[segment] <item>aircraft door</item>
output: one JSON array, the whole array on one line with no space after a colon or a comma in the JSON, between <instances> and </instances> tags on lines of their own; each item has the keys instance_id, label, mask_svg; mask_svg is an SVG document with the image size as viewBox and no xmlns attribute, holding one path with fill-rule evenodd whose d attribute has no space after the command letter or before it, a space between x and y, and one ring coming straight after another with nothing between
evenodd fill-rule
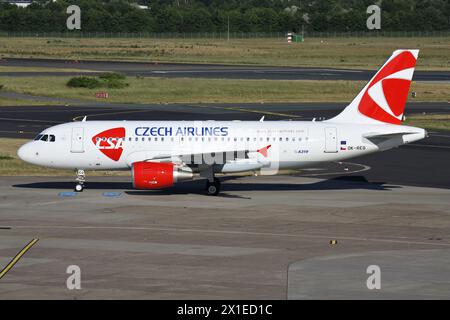
<instances>
[{"instance_id":1,"label":"aircraft door","mask_svg":"<svg viewBox=\"0 0 450 320\"><path fill-rule=\"evenodd\" d=\"M83 153L84 151L84 128L80 127L76 127L78 128L72 128L71 150L72 153Z\"/></svg>"},{"instance_id":2,"label":"aircraft door","mask_svg":"<svg viewBox=\"0 0 450 320\"><path fill-rule=\"evenodd\" d=\"M336 153L338 152L337 139L337 129L334 127L329 127L325 128L325 148L324 152L327 153Z\"/></svg>"}]
</instances>

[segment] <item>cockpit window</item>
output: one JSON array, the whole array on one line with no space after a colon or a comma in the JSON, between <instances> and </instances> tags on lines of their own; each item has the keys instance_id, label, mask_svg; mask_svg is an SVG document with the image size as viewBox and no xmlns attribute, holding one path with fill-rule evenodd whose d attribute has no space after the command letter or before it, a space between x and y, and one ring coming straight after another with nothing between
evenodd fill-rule
<instances>
[{"instance_id":1,"label":"cockpit window","mask_svg":"<svg viewBox=\"0 0 450 320\"><path fill-rule=\"evenodd\" d=\"M35 141L54 142L56 141L56 136L51 134L52 135L46 134L38 134L34 140Z\"/></svg>"}]
</instances>

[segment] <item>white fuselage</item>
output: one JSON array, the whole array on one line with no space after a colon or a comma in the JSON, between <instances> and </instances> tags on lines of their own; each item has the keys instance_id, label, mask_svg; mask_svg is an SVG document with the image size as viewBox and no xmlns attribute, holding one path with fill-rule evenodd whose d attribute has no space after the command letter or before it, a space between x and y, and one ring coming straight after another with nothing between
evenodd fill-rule
<instances>
[{"instance_id":1,"label":"white fuselage","mask_svg":"<svg viewBox=\"0 0 450 320\"><path fill-rule=\"evenodd\" d=\"M380 124L367 125L326 122L280 121L267 121L263 122L249 121L84 121L62 124L46 129L41 135L54 136L54 141L31 141L20 148L18 152L20 158L32 164L63 169L114 170L128 170L134 162L145 161L157 161L161 159L174 158L184 155L199 155L241 151L247 152L247 159L236 160L230 159L215 167L215 171L223 173L256 170L269 167L273 169L298 168L313 166L319 162L341 161L346 159L392 148L425 138L426 133L423 129L398 125ZM364 137L368 134L392 135L393 139L385 139L378 144ZM267 154L263 155L258 151L268 146Z\"/></svg>"}]
</instances>

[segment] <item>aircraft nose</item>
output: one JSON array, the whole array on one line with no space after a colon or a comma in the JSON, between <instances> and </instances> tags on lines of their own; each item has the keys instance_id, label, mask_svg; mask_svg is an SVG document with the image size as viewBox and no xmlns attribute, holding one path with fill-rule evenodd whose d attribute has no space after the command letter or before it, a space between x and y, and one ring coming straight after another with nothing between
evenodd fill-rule
<instances>
[{"instance_id":1,"label":"aircraft nose","mask_svg":"<svg viewBox=\"0 0 450 320\"><path fill-rule=\"evenodd\" d=\"M32 162L32 152L31 148L30 143L28 143L23 145L18 149L17 154L20 159L26 162Z\"/></svg>"}]
</instances>

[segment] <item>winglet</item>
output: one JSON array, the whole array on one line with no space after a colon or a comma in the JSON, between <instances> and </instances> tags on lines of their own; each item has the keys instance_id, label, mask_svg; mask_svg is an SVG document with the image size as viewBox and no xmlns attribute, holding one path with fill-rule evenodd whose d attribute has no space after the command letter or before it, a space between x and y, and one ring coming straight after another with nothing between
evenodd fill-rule
<instances>
[{"instance_id":1,"label":"winglet","mask_svg":"<svg viewBox=\"0 0 450 320\"><path fill-rule=\"evenodd\" d=\"M82 120L82 122L86 122L87 120L87 116L85 116Z\"/></svg>"},{"instance_id":2,"label":"winglet","mask_svg":"<svg viewBox=\"0 0 450 320\"><path fill-rule=\"evenodd\" d=\"M265 116L263 115L259 121L260 122L264 122Z\"/></svg>"},{"instance_id":3,"label":"winglet","mask_svg":"<svg viewBox=\"0 0 450 320\"><path fill-rule=\"evenodd\" d=\"M261 149L257 150L257 152L261 154L263 156L267 158L268 156L268 149L272 146L270 145L267 146Z\"/></svg>"}]
</instances>

